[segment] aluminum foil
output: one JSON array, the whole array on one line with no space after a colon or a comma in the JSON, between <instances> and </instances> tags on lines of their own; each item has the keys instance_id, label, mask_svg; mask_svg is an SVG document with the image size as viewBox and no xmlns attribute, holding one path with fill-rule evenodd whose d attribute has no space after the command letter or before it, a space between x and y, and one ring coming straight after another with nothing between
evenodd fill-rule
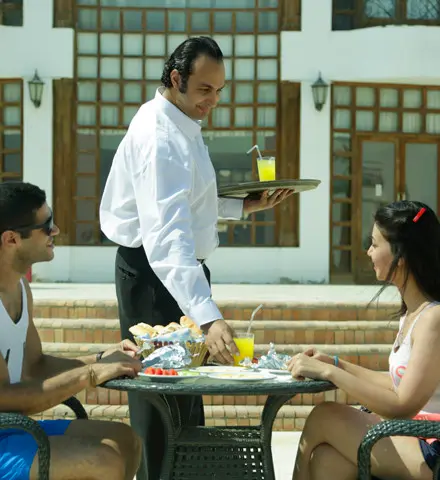
<instances>
[{"instance_id":1,"label":"aluminum foil","mask_svg":"<svg viewBox=\"0 0 440 480\"><path fill-rule=\"evenodd\" d=\"M165 369L176 369L188 366L191 362L191 355L185 344L175 343L175 344L162 347L157 349L145 358L142 362L143 367L145 368L153 365Z\"/></svg>"},{"instance_id":2,"label":"aluminum foil","mask_svg":"<svg viewBox=\"0 0 440 480\"><path fill-rule=\"evenodd\" d=\"M244 359L241 363L242 366L258 369L287 370L287 366L291 358L289 355L276 353L275 345L272 343L270 343L270 347L268 353L260 357L256 363L254 363L249 359Z\"/></svg>"}]
</instances>

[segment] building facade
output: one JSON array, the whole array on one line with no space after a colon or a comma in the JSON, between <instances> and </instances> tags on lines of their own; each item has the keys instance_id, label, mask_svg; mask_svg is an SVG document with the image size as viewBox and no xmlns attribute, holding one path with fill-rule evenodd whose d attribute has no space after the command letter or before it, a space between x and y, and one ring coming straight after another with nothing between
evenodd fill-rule
<instances>
[{"instance_id":1,"label":"building facade","mask_svg":"<svg viewBox=\"0 0 440 480\"><path fill-rule=\"evenodd\" d=\"M227 84L219 105L202 129L221 185L257 179L255 158L245 153L257 143L264 154L276 156L278 178L320 178L320 188L294 196L274 211L262 212L236 222L219 222L221 246L209 261L215 282L242 283L368 283L374 280L366 255L373 211L381 204L404 198L424 201L437 211L439 206L440 139L440 65L435 60L440 39L440 4L439 0L171 0L1 0L0 5L0 135L1 179L24 179L44 187L61 230L54 262L34 266L34 281L111 282L113 278L115 247L99 232L98 205L114 153L139 105L155 96L165 58L189 35L210 35L218 41L226 58ZM45 83L41 104L37 109L31 100L27 85L36 70ZM311 87L320 74L330 86L323 109L316 108Z\"/></svg>"}]
</instances>

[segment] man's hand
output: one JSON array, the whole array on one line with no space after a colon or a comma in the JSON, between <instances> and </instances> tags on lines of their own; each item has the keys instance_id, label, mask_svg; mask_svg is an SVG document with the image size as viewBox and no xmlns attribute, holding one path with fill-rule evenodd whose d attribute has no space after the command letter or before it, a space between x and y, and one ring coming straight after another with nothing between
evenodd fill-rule
<instances>
[{"instance_id":1,"label":"man's hand","mask_svg":"<svg viewBox=\"0 0 440 480\"><path fill-rule=\"evenodd\" d=\"M250 214L255 212L264 210L269 209L274 207L283 201L294 193L294 191L285 189L278 189L271 195L269 195L269 191L264 191L260 199L245 199L243 205L243 210L244 214Z\"/></svg>"},{"instance_id":2,"label":"man's hand","mask_svg":"<svg viewBox=\"0 0 440 480\"><path fill-rule=\"evenodd\" d=\"M106 350L102 356L102 359L109 356L116 352L121 352L128 356L132 358L139 358L137 353L139 349L137 345L128 339L124 339L124 340L112 347Z\"/></svg>"},{"instance_id":3,"label":"man's hand","mask_svg":"<svg viewBox=\"0 0 440 480\"><path fill-rule=\"evenodd\" d=\"M223 320L217 320L210 325L205 336L205 340L210 353L217 361L223 364L233 364L233 355L238 355L239 351L233 339L233 335L234 333L231 327Z\"/></svg>"}]
</instances>

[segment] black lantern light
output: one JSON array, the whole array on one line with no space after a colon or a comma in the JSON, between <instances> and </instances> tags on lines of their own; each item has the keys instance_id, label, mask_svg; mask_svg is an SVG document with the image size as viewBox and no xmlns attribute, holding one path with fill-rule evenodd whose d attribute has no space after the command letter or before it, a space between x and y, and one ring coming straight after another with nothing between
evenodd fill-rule
<instances>
[{"instance_id":1,"label":"black lantern light","mask_svg":"<svg viewBox=\"0 0 440 480\"><path fill-rule=\"evenodd\" d=\"M312 90L315 107L317 111L321 111L325 103L327 98L329 85L322 79L321 74L319 74L319 78L316 81L312 86Z\"/></svg>"},{"instance_id":2,"label":"black lantern light","mask_svg":"<svg viewBox=\"0 0 440 480\"><path fill-rule=\"evenodd\" d=\"M38 75L37 71L36 70L34 76L32 80L28 81L30 98L33 103L37 109L41 104L41 101L44 87L44 83Z\"/></svg>"}]
</instances>

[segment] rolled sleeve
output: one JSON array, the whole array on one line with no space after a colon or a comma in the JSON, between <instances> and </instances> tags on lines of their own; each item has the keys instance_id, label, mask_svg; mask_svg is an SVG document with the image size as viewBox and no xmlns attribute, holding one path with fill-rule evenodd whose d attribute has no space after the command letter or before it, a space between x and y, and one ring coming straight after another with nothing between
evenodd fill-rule
<instances>
[{"instance_id":1,"label":"rolled sleeve","mask_svg":"<svg viewBox=\"0 0 440 480\"><path fill-rule=\"evenodd\" d=\"M242 218L243 212L243 200L239 199L223 198L218 198L218 214L220 218L225 219L234 219L238 220Z\"/></svg>"},{"instance_id":2,"label":"rolled sleeve","mask_svg":"<svg viewBox=\"0 0 440 480\"><path fill-rule=\"evenodd\" d=\"M211 290L202 266L196 259L195 244L193 235L190 202L190 194L192 186L192 167L191 160L185 160L179 153L179 147L169 139L167 132L161 132L150 144L139 149L138 156L133 166L133 184L138 211L143 245L151 267L155 273L176 301L184 314L193 319L199 326L223 318L211 296Z\"/></svg>"}]
</instances>

